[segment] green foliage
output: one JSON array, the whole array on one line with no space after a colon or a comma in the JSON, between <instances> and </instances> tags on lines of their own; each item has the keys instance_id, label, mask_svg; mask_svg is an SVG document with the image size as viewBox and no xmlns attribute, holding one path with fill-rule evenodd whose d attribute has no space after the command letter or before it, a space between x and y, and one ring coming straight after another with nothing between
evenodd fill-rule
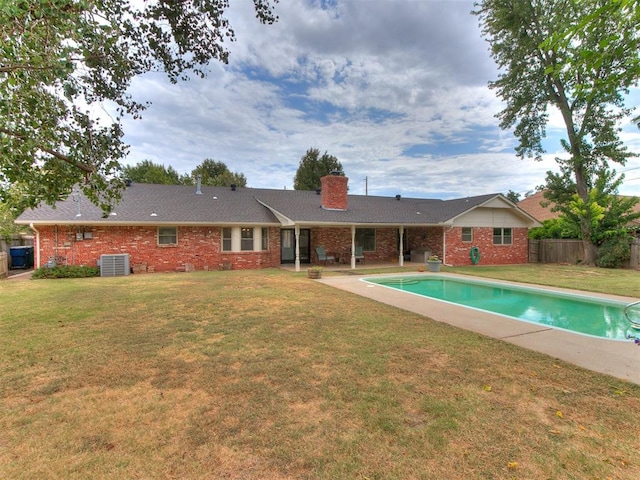
<instances>
[{"instance_id":1,"label":"green foliage","mask_svg":"<svg viewBox=\"0 0 640 480\"><path fill-rule=\"evenodd\" d=\"M7 239L13 236L22 232L25 226L20 226L13 224L16 217L7 203L0 202L0 238L3 238Z\"/></svg>"},{"instance_id":2,"label":"green foliage","mask_svg":"<svg viewBox=\"0 0 640 480\"><path fill-rule=\"evenodd\" d=\"M194 178L201 174L201 181L202 185L217 186L227 186L235 185L239 187L245 187L247 182L246 178L244 174L230 171L225 163L210 159L206 159L193 170L191 176Z\"/></svg>"},{"instance_id":3,"label":"green foliage","mask_svg":"<svg viewBox=\"0 0 640 480\"><path fill-rule=\"evenodd\" d=\"M563 218L556 218L543 221L541 227L536 227L529 230L528 237L532 239L553 239L574 238L578 238L579 230L576 230L575 226L569 223Z\"/></svg>"},{"instance_id":4,"label":"green foliage","mask_svg":"<svg viewBox=\"0 0 640 480\"><path fill-rule=\"evenodd\" d=\"M229 61L225 42L233 42L236 36L225 15L229 2L216 0L186 1L151 0L143 2L124 0L25 0L0 2L0 191L0 200L4 199L3 187L14 185L24 191L24 206L34 207L42 201L52 204L70 194L74 185L79 184L87 197L107 211L119 197L124 185L119 161L128 154L128 146L123 143L123 117L139 118L147 105L135 101L127 92L134 77L152 71L163 71L172 83L187 79L189 74L205 77L207 64L213 60ZM258 19L265 24L278 20L271 8L279 0L253 0ZM110 105L114 110L107 118L101 110L100 105Z\"/></svg>"},{"instance_id":5,"label":"green foliage","mask_svg":"<svg viewBox=\"0 0 640 480\"><path fill-rule=\"evenodd\" d=\"M517 156L540 160L545 152L542 146L550 111L559 111L565 125L566 137L561 143L568 155L556 159L561 173L547 173L547 188L554 196L554 201L580 224L581 236L585 241L585 263L593 263L595 249L588 246L598 225L596 219L599 215L597 205L606 206L589 195L591 190L602 178L615 183L614 173L609 166L613 163L624 165L632 155L619 139L619 125L633 110L625 106L624 95L639 79L640 17L624 9L612 8L601 11L603 2L596 0L520 0L516 1L484 0L478 4L475 13L479 16L483 33L490 43L492 55L501 71L500 78L489 85L507 105L499 115L501 128L512 129L520 144L516 148ZM599 184L601 194L612 193L612 188ZM575 203L574 194L579 195L582 205Z\"/></svg>"},{"instance_id":6,"label":"green foliage","mask_svg":"<svg viewBox=\"0 0 640 480\"><path fill-rule=\"evenodd\" d=\"M321 186L320 179L324 176L331 174L334 170L344 175L343 167L336 157L329 155L326 151L321 157L319 149L314 148L310 148L301 159L294 178L294 190L318 190Z\"/></svg>"},{"instance_id":7,"label":"green foliage","mask_svg":"<svg viewBox=\"0 0 640 480\"><path fill-rule=\"evenodd\" d=\"M505 196L508 199L512 202L517 204L520 200L520 194L511 190L509 190Z\"/></svg>"},{"instance_id":8,"label":"green foliage","mask_svg":"<svg viewBox=\"0 0 640 480\"><path fill-rule=\"evenodd\" d=\"M166 167L163 165L156 164L148 160L145 160L133 166L127 166L123 168L123 177L136 183L168 184L179 185L190 185L194 183L189 175L180 175L172 166Z\"/></svg>"},{"instance_id":9,"label":"green foliage","mask_svg":"<svg viewBox=\"0 0 640 480\"><path fill-rule=\"evenodd\" d=\"M20 200L21 198L20 192L14 188L6 188L4 198L0 198L0 238L4 238L7 239L17 234L30 232L30 229L22 225L17 225L13 222L23 210Z\"/></svg>"},{"instance_id":10,"label":"green foliage","mask_svg":"<svg viewBox=\"0 0 640 480\"><path fill-rule=\"evenodd\" d=\"M597 266L605 268L620 268L623 266L624 262L630 259L630 250L629 235L617 235L606 239L598 249L598 253Z\"/></svg>"},{"instance_id":11,"label":"green foliage","mask_svg":"<svg viewBox=\"0 0 640 480\"><path fill-rule=\"evenodd\" d=\"M548 181L555 187L545 191L544 197L548 200L555 203L554 211L559 211L565 223L565 229L575 232L574 238L584 239L585 231L588 231L589 239L592 244L599 245L607 238L618 235L626 235L628 226L631 222L640 218L640 212L634 212L634 207L640 200L636 197L627 197L618 195L617 190L624 177L615 178L616 172L603 168L595 174L594 183L587 196L586 202L575 193L576 189L575 185L565 179L561 179L560 175L548 174ZM584 229L585 223L589 229Z\"/></svg>"},{"instance_id":12,"label":"green foliage","mask_svg":"<svg viewBox=\"0 0 640 480\"><path fill-rule=\"evenodd\" d=\"M34 271L32 275L32 279L47 279L70 278L78 278L95 277L100 276L100 270L98 267L80 266L57 266L52 268L42 267Z\"/></svg>"}]
</instances>

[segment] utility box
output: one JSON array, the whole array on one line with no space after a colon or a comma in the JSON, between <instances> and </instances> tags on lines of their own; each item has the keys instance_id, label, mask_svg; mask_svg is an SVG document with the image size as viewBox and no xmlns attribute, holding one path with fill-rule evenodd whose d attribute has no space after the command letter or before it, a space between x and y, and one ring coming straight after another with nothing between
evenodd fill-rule
<instances>
[{"instance_id":1,"label":"utility box","mask_svg":"<svg viewBox=\"0 0 640 480\"><path fill-rule=\"evenodd\" d=\"M130 275L130 267L129 254L103 254L100 258L100 272L102 277Z\"/></svg>"}]
</instances>

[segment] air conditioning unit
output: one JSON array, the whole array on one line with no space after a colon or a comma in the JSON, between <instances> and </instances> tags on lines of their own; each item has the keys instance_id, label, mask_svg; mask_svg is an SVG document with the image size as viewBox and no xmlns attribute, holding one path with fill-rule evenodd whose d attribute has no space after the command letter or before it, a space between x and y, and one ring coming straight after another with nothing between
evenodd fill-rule
<instances>
[{"instance_id":1,"label":"air conditioning unit","mask_svg":"<svg viewBox=\"0 0 640 480\"><path fill-rule=\"evenodd\" d=\"M100 272L102 277L129 275L130 269L129 254L102 254L100 257Z\"/></svg>"}]
</instances>

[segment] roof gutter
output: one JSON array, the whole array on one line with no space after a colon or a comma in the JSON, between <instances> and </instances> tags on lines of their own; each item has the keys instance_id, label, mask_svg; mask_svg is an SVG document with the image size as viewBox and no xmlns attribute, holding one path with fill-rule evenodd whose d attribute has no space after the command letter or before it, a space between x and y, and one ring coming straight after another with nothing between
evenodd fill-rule
<instances>
[{"instance_id":1,"label":"roof gutter","mask_svg":"<svg viewBox=\"0 0 640 480\"><path fill-rule=\"evenodd\" d=\"M36 249L35 247L36 255L36 268L40 268L40 234L38 230L35 227L33 223L30 223L29 226L36 234Z\"/></svg>"}]
</instances>

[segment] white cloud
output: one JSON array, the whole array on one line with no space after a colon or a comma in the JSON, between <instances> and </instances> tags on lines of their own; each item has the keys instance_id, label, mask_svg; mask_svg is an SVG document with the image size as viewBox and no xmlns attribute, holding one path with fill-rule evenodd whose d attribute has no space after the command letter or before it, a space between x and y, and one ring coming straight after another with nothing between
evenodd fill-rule
<instances>
[{"instance_id":1,"label":"white cloud","mask_svg":"<svg viewBox=\"0 0 640 480\"><path fill-rule=\"evenodd\" d=\"M234 2L228 16L239 40L230 45L230 65L211 64L209 77L171 86L158 75L148 75L136 81L131 89L136 99L154 102L141 121L126 121L126 141L132 145L129 164L148 159L188 173L206 157L224 162L231 170L245 174L251 187L290 188L301 157L312 146L335 156L342 162L353 193L364 193L366 176L371 194L448 198L512 190L523 193L544 182L545 171L555 167L552 158L540 163L516 158L513 147L517 144L511 133L500 131L495 115L502 107L486 84L498 75L473 15L473 1L347 0L324 3L336 5L323 11L320 1L294 0L280 2L276 7L280 20L275 25L265 26L256 21L251 0ZM630 131L626 137L637 145L640 138Z\"/></svg>"}]
</instances>

